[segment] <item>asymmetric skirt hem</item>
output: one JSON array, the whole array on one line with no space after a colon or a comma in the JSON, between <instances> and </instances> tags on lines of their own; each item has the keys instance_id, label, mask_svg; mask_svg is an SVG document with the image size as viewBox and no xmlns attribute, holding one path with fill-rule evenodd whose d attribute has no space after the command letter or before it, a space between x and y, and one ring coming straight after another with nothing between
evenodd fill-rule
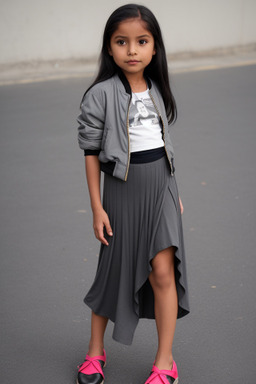
<instances>
[{"instance_id":1,"label":"asymmetric skirt hem","mask_svg":"<svg viewBox=\"0 0 256 384\"><path fill-rule=\"evenodd\" d=\"M108 237L109 246L101 245L98 266L94 283L83 301L97 314L109 318L114 324L113 339L127 345L131 345L137 324L140 318L154 319L154 295L148 277L152 269L151 262L158 252L171 246L175 247L175 278L178 300L178 318L182 317L189 313L187 281L184 244L179 198L175 176L171 176L166 156L156 161L144 164L130 164L129 174L126 182L109 175L104 175L104 183L103 206L109 217L113 232L113 237Z\"/></svg>"}]
</instances>

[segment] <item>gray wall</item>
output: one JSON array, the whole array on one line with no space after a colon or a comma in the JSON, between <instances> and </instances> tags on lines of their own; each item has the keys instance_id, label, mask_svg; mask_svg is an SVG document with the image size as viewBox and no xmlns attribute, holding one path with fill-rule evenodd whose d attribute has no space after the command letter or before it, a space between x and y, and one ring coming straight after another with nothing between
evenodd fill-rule
<instances>
[{"instance_id":1,"label":"gray wall","mask_svg":"<svg viewBox=\"0 0 256 384\"><path fill-rule=\"evenodd\" d=\"M117 7L130 1L114 0L90 0L0 0L1 7L0 18L0 45L1 51L0 64L23 62L29 61L77 58L94 58L99 52L104 25L111 12ZM160 23L163 32L167 53L191 52L251 44L256 42L256 25L255 21L256 9L256 0L149 0L139 2L146 5L154 12Z\"/></svg>"}]
</instances>

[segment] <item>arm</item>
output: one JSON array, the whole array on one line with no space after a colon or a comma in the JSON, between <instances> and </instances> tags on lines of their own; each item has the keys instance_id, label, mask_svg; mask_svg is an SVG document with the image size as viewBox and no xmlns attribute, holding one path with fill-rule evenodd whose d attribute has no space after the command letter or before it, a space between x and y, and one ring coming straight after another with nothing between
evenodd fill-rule
<instances>
[{"instance_id":1,"label":"arm","mask_svg":"<svg viewBox=\"0 0 256 384\"><path fill-rule=\"evenodd\" d=\"M81 149L85 151L86 155L99 155L101 148L102 134L103 136L105 117L105 105L104 100L99 93L98 90L91 89L85 96L82 102L81 107L81 112L77 119L78 124L79 122L78 131L78 142Z\"/></svg>"},{"instance_id":2,"label":"arm","mask_svg":"<svg viewBox=\"0 0 256 384\"><path fill-rule=\"evenodd\" d=\"M103 208L101 203L100 190L100 164L97 156L85 156L85 162L86 174L91 203L92 212L93 214L93 225L94 231L96 238L104 244L107 245L109 244L104 236L104 225L109 236L113 235L108 216Z\"/></svg>"}]
</instances>

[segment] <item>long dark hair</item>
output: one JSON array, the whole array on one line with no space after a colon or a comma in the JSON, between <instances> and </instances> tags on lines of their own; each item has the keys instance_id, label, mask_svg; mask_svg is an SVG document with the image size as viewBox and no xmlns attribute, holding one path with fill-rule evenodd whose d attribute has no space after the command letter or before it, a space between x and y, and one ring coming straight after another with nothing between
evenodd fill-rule
<instances>
[{"instance_id":1,"label":"long dark hair","mask_svg":"<svg viewBox=\"0 0 256 384\"><path fill-rule=\"evenodd\" d=\"M100 64L98 73L93 83L87 91L96 84L108 79L121 70L114 61L112 56L110 56L109 51L111 37L122 21L133 18L139 18L145 22L149 31L150 31L154 38L156 54L152 58L150 64L145 68L144 73L146 77L148 77L156 82L161 92L163 99L169 124L174 123L177 117L177 109L175 100L170 87L168 69L165 49L161 31L159 24L152 12L145 6L134 4L127 4L116 9L110 16L106 24L103 36L102 48L99 60Z\"/></svg>"}]
</instances>

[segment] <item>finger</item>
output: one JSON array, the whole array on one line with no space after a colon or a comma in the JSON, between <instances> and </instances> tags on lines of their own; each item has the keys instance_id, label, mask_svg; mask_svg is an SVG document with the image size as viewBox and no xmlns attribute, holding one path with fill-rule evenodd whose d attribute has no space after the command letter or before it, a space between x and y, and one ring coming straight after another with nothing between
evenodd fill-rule
<instances>
[{"instance_id":1,"label":"finger","mask_svg":"<svg viewBox=\"0 0 256 384\"><path fill-rule=\"evenodd\" d=\"M109 244L105 237L104 236L103 229L102 227L99 231L98 229L98 237L97 237L100 242L105 245L109 245Z\"/></svg>"},{"instance_id":2,"label":"finger","mask_svg":"<svg viewBox=\"0 0 256 384\"><path fill-rule=\"evenodd\" d=\"M105 224L106 231L109 236L113 236L113 232L111 227L110 224L109 219Z\"/></svg>"}]
</instances>

